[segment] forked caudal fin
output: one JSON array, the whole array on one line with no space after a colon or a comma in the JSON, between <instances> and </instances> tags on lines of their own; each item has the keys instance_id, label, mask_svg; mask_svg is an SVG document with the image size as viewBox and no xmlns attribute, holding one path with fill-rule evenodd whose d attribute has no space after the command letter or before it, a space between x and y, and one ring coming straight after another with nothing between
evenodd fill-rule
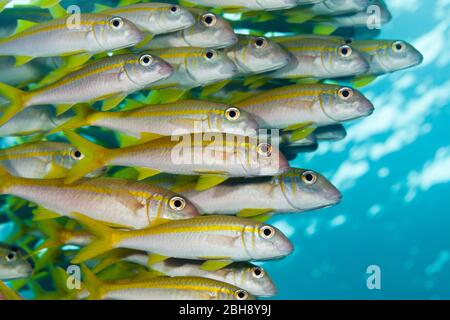
<instances>
[{"instance_id":1,"label":"forked caudal fin","mask_svg":"<svg viewBox=\"0 0 450 320\"><path fill-rule=\"evenodd\" d=\"M5 84L0 82L0 95L6 98L10 102L8 106L2 110L3 112L0 117L0 126L4 125L7 122L17 114L26 108L26 97L27 93Z\"/></svg>"},{"instance_id":2,"label":"forked caudal fin","mask_svg":"<svg viewBox=\"0 0 450 320\"><path fill-rule=\"evenodd\" d=\"M115 150L105 148L91 142L72 131L65 130L64 134L71 144L76 147L79 152L80 152L80 156L78 161L69 172L65 180L65 183L69 184L74 182L78 180L88 174L94 171L103 167L107 164L108 159L113 155Z\"/></svg>"},{"instance_id":3,"label":"forked caudal fin","mask_svg":"<svg viewBox=\"0 0 450 320\"><path fill-rule=\"evenodd\" d=\"M114 241L115 235L120 233L120 231L116 231L113 229L80 213L73 213L72 216L77 220L90 232L96 237L90 244L83 248L79 252L72 261L75 265L91 259L109 251L114 248Z\"/></svg>"}]
</instances>

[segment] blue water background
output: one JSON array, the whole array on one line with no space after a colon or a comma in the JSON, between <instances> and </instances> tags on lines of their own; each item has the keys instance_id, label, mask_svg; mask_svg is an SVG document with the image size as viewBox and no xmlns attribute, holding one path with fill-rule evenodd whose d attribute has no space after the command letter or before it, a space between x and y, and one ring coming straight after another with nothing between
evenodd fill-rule
<instances>
[{"instance_id":1,"label":"blue water background","mask_svg":"<svg viewBox=\"0 0 450 320\"><path fill-rule=\"evenodd\" d=\"M426 57L422 66L383 77L362 91L375 103L376 111L370 118L347 125L348 137L340 143L322 143L317 152L300 156L291 164L316 170L333 180L343 193L343 202L337 207L309 213L277 218L274 223L289 235L296 247L294 254L282 261L264 264L279 288L277 299L450 299L450 117L450 1L392 0L387 2L393 14L393 21L383 28L380 38L407 40L415 45ZM368 290L366 269L372 265L379 266L381 271L381 290Z\"/></svg>"}]
</instances>

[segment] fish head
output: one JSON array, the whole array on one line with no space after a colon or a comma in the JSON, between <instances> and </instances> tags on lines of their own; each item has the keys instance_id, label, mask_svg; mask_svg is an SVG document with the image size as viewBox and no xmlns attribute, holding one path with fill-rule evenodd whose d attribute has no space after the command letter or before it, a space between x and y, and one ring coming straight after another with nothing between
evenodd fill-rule
<instances>
[{"instance_id":1,"label":"fish head","mask_svg":"<svg viewBox=\"0 0 450 320\"><path fill-rule=\"evenodd\" d=\"M374 111L374 105L361 93L355 89L347 87L333 86L334 90L325 91L320 95L322 111L332 122L336 123L353 120L371 115Z\"/></svg>"},{"instance_id":2,"label":"fish head","mask_svg":"<svg viewBox=\"0 0 450 320\"><path fill-rule=\"evenodd\" d=\"M300 4L301 0L256 0L256 1L261 8L262 9L272 9L270 10L279 9L286 9L294 7Z\"/></svg>"},{"instance_id":3,"label":"fish head","mask_svg":"<svg viewBox=\"0 0 450 320\"><path fill-rule=\"evenodd\" d=\"M234 276L239 280L238 286L246 289L253 294L257 296L263 296L267 297L276 295L277 291L276 287L274 283L268 273L261 267L255 265L247 264L243 267L235 270L238 274Z\"/></svg>"},{"instance_id":4,"label":"fish head","mask_svg":"<svg viewBox=\"0 0 450 320\"><path fill-rule=\"evenodd\" d=\"M277 43L265 37L246 37L240 39L237 45L227 54L233 58L233 59L240 69L245 73L261 73L279 69L287 65L290 61L291 57L288 52Z\"/></svg>"},{"instance_id":5,"label":"fish head","mask_svg":"<svg viewBox=\"0 0 450 320\"><path fill-rule=\"evenodd\" d=\"M154 34L163 34L185 29L194 25L195 19L193 15L185 8L178 5L169 4L161 3L158 18L154 21L150 16L149 21L147 21L151 24L151 28ZM154 22L156 22L156 28L154 23Z\"/></svg>"},{"instance_id":6,"label":"fish head","mask_svg":"<svg viewBox=\"0 0 450 320\"><path fill-rule=\"evenodd\" d=\"M405 69L413 67L419 65L423 62L423 55L412 45L405 41L387 41L384 46L383 54L377 54L374 58L381 67L381 69L388 73Z\"/></svg>"},{"instance_id":7,"label":"fish head","mask_svg":"<svg viewBox=\"0 0 450 320\"><path fill-rule=\"evenodd\" d=\"M171 65L165 61L158 57L147 53L140 53L142 54L127 55L123 55L124 59L127 59L124 68L125 73L129 80L142 87L146 87L153 83L163 79L167 78L172 75L173 69Z\"/></svg>"},{"instance_id":8,"label":"fish head","mask_svg":"<svg viewBox=\"0 0 450 320\"><path fill-rule=\"evenodd\" d=\"M236 66L227 56L223 51L219 51L212 49L203 49L187 58L187 62L185 65L189 75L194 81L202 85L206 85L223 80L230 79L238 73L238 70Z\"/></svg>"},{"instance_id":9,"label":"fish head","mask_svg":"<svg viewBox=\"0 0 450 320\"><path fill-rule=\"evenodd\" d=\"M125 18L114 16L113 17L105 16L104 23L94 25L94 34L99 46L106 51L115 50L132 46L137 44L144 39L144 35L135 24Z\"/></svg>"},{"instance_id":10,"label":"fish head","mask_svg":"<svg viewBox=\"0 0 450 320\"><path fill-rule=\"evenodd\" d=\"M259 127L257 122L250 113L233 106L227 106L224 108L220 108L214 109L210 116L210 120L208 124L210 126L209 130L216 132L221 132L230 134L245 135L255 135Z\"/></svg>"},{"instance_id":11,"label":"fish head","mask_svg":"<svg viewBox=\"0 0 450 320\"><path fill-rule=\"evenodd\" d=\"M204 11L195 11L196 23L191 27L184 30L184 38L189 45L194 47L213 48L218 49L227 47L236 44L238 40L231 25L224 19L220 16L213 13Z\"/></svg>"},{"instance_id":12,"label":"fish head","mask_svg":"<svg viewBox=\"0 0 450 320\"><path fill-rule=\"evenodd\" d=\"M171 220L176 220L187 219L195 217L200 214L196 207L187 199L180 195L173 194L169 194L164 197L164 204L157 203L155 210L160 210L161 207L166 208L163 211L162 209L161 218Z\"/></svg>"},{"instance_id":13,"label":"fish head","mask_svg":"<svg viewBox=\"0 0 450 320\"><path fill-rule=\"evenodd\" d=\"M311 170L293 168L287 173L274 178L275 185L283 185L282 191L287 201L295 208L301 211L313 210L330 206L335 205L341 201L342 196L338 189L328 180L323 176L318 173Z\"/></svg>"},{"instance_id":14,"label":"fish head","mask_svg":"<svg viewBox=\"0 0 450 320\"><path fill-rule=\"evenodd\" d=\"M294 249L293 245L287 237L278 229L270 225L262 223L255 225L252 232L248 232L245 237L247 251L248 251L252 259L257 260L277 259L282 258L292 253Z\"/></svg>"},{"instance_id":15,"label":"fish head","mask_svg":"<svg viewBox=\"0 0 450 320\"><path fill-rule=\"evenodd\" d=\"M332 46L330 42L330 46L326 48L323 52L323 56L322 61L324 67L327 71L331 75L336 78L341 77L345 77L354 76L366 73L370 68L369 64L361 53L349 45L347 44L333 44Z\"/></svg>"},{"instance_id":16,"label":"fish head","mask_svg":"<svg viewBox=\"0 0 450 320\"><path fill-rule=\"evenodd\" d=\"M30 261L28 260L26 252L19 248L2 245L0 247L0 280L9 280L21 278L26 278L31 276L34 269Z\"/></svg>"}]
</instances>

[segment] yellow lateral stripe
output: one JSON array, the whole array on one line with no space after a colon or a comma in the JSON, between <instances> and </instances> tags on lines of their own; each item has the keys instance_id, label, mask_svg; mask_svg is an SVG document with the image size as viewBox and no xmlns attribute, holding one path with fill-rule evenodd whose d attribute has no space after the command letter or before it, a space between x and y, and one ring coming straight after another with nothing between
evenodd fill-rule
<instances>
[{"instance_id":1,"label":"yellow lateral stripe","mask_svg":"<svg viewBox=\"0 0 450 320\"><path fill-rule=\"evenodd\" d=\"M0 154L0 161L14 160L26 158L40 157L53 156L60 154L63 156L65 155L59 151L34 151L36 152L18 153L6 153Z\"/></svg>"},{"instance_id":2,"label":"yellow lateral stripe","mask_svg":"<svg viewBox=\"0 0 450 320\"><path fill-rule=\"evenodd\" d=\"M134 118L153 117L165 116L188 115L198 115L217 114L219 115L224 114L224 110L193 110L185 109L187 110L165 111L148 111L130 112L130 115L125 118ZM125 113L116 112L118 113L111 113L111 115L121 118L125 115L128 115Z\"/></svg>"},{"instance_id":3,"label":"yellow lateral stripe","mask_svg":"<svg viewBox=\"0 0 450 320\"><path fill-rule=\"evenodd\" d=\"M303 47L288 47L288 50L297 52L298 51L309 51L326 52L332 52L337 50L337 47L327 48L328 47L318 46L305 46Z\"/></svg>"},{"instance_id":4,"label":"yellow lateral stripe","mask_svg":"<svg viewBox=\"0 0 450 320\"><path fill-rule=\"evenodd\" d=\"M42 89L35 91L30 92L30 97L34 96L42 92L53 90L55 89L63 86L70 83L87 78L94 75L99 74L106 71L112 70L116 68L119 68L127 64L135 63L137 61L135 60L129 60L118 63L92 70L92 71L72 77L70 77L63 81L58 82Z\"/></svg>"},{"instance_id":5,"label":"yellow lateral stripe","mask_svg":"<svg viewBox=\"0 0 450 320\"><path fill-rule=\"evenodd\" d=\"M118 13L120 16L120 13L141 12L139 11L165 11L169 9L166 7L131 7L129 8L114 8L101 11L101 13Z\"/></svg>"},{"instance_id":6,"label":"yellow lateral stripe","mask_svg":"<svg viewBox=\"0 0 450 320\"><path fill-rule=\"evenodd\" d=\"M137 237L141 236L152 235L168 234L181 233L196 233L216 231L233 231L249 233L255 232L255 229L252 225L250 230L248 230L247 226L237 225L222 224L220 225L189 226L175 227L157 228L152 228L139 230L135 230L123 233L122 238L124 239Z\"/></svg>"},{"instance_id":7,"label":"yellow lateral stripe","mask_svg":"<svg viewBox=\"0 0 450 320\"><path fill-rule=\"evenodd\" d=\"M37 34L51 31L60 30L67 28L67 23L65 19L58 24L53 25L49 26L45 25L42 26L38 25L29 29L25 30L22 32L14 35L4 40L7 42L10 40L17 40L23 38L27 36L32 36ZM91 22L87 21L85 21L79 22L80 26L87 26L104 25L107 23L104 21L97 21Z\"/></svg>"},{"instance_id":8,"label":"yellow lateral stripe","mask_svg":"<svg viewBox=\"0 0 450 320\"><path fill-rule=\"evenodd\" d=\"M197 285L177 285L169 283L167 284L157 283L153 284L152 282L143 282L141 283L117 284L107 285L107 287L113 290L126 289L164 289L181 290L185 290L205 292L216 292L214 293L224 292L231 295L235 292L225 287L217 287Z\"/></svg>"},{"instance_id":9,"label":"yellow lateral stripe","mask_svg":"<svg viewBox=\"0 0 450 320\"><path fill-rule=\"evenodd\" d=\"M318 90L314 91L312 90L310 91L297 91L292 93L280 94L266 94L259 96L254 97L256 98L251 98L248 100L238 103L237 106L241 108L245 108L255 104L262 103L272 102L280 100L286 100L309 96L318 96L324 94L334 94L337 92L334 90Z\"/></svg>"},{"instance_id":10,"label":"yellow lateral stripe","mask_svg":"<svg viewBox=\"0 0 450 320\"><path fill-rule=\"evenodd\" d=\"M205 53L201 52L177 52L173 53L163 53L159 54L159 57L165 60L173 59L186 58L192 58L204 56L202 55Z\"/></svg>"}]
</instances>

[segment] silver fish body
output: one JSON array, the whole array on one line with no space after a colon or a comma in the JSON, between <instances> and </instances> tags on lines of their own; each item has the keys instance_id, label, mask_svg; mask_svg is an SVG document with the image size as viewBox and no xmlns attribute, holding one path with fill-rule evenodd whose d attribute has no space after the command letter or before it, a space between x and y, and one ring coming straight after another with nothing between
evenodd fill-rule
<instances>
[{"instance_id":1,"label":"silver fish body","mask_svg":"<svg viewBox=\"0 0 450 320\"><path fill-rule=\"evenodd\" d=\"M172 65L174 71L171 76L152 85L153 88L164 88L168 87L191 88L207 85L224 80L230 79L239 73L234 63L230 60L224 52L211 49L187 47L185 48L176 48L157 50L153 50L152 53L160 57Z\"/></svg>"},{"instance_id":2,"label":"silver fish body","mask_svg":"<svg viewBox=\"0 0 450 320\"><path fill-rule=\"evenodd\" d=\"M148 229L139 231L123 232L117 236L117 241L112 245L117 248L127 248L150 252L169 257L200 260L223 259L234 261L264 260L281 258L290 254L294 250L291 243L277 228L251 220L226 216L202 216L194 219L164 223Z\"/></svg>"},{"instance_id":3,"label":"silver fish body","mask_svg":"<svg viewBox=\"0 0 450 320\"><path fill-rule=\"evenodd\" d=\"M88 53L93 54L111 50L115 50L132 46L143 40L143 34L134 24L127 20L122 18L98 14L82 14L77 24L72 26L67 18L57 19L38 24L20 33L11 36L0 41L0 55L5 56L48 57L62 55L82 53Z\"/></svg>"},{"instance_id":4,"label":"silver fish body","mask_svg":"<svg viewBox=\"0 0 450 320\"><path fill-rule=\"evenodd\" d=\"M168 260L150 265L151 269L159 272L171 277L178 277L191 276L211 279L227 283L243 289L255 296L272 296L276 294L276 287L269 275L263 268L247 263L235 263L216 271L208 271L201 268L202 262L194 260L168 259ZM148 259L148 255L142 254L135 254L125 258L125 260L145 266L147 266Z\"/></svg>"},{"instance_id":5,"label":"silver fish body","mask_svg":"<svg viewBox=\"0 0 450 320\"><path fill-rule=\"evenodd\" d=\"M37 180L18 178L9 178L10 181L4 183L1 190L2 194L10 194L35 203L44 208L64 216L70 216L75 212L80 212L90 217L112 225L133 228L144 228L149 226L159 219L183 219L198 215L196 208L188 201L170 191L149 185L145 183L118 179L103 178L83 179L71 185L66 185L63 180L58 179L50 180ZM179 206L175 206L175 201L179 201Z\"/></svg>"},{"instance_id":6,"label":"silver fish body","mask_svg":"<svg viewBox=\"0 0 450 320\"><path fill-rule=\"evenodd\" d=\"M240 75L258 74L279 69L285 66L290 62L291 58L288 52L275 42L271 41L270 38L247 36L239 36L239 42L235 45L226 49L228 57L235 63L239 70Z\"/></svg>"},{"instance_id":7,"label":"silver fish body","mask_svg":"<svg viewBox=\"0 0 450 320\"><path fill-rule=\"evenodd\" d=\"M128 94L142 89L157 81L166 78L172 74L172 67L168 64L159 58L144 54L126 54L106 58L89 64L81 69L66 76L52 85L33 91L27 93L25 106L53 104L75 104L81 102L85 102L94 101L102 97L121 94ZM142 60L146 57L150 57L145 62Z\"/></svg>"},{"instance_id":8,"label":"silver fish body","mask_svg":"<svg viewBox=\"0 0 450 320\"><path fill-rule=\"evenodd\" d=\"M310 1L288 0L229 0L225 1L219 0L189 0L188 2L194 3L202 6L211 7L217 7L227 9L227 8L236 9L261 10L278 10L291 8L297 6L300 2L307 3L318 2L316 1Z\"/></svg>"},{"instance_id":9,"label":"silver fish body","mask_svg":"<svg viewBox=\"0 0 450 320\"><path fill-rule=\"evenodd\" d=\"M249 113L224 104L198 100L183 100L178 102L159 105L152 105L129 111L119 112L95 112L87 117L86 122L90 125L104 127L113 130L117 130L132 136L140 137L142 133L150 133L167 136L192 133L219 132L235 134L242 134L254 132L259 128L257 123Z\"/></svg>"},{"instance_id":10,"label":"silver fish body","mask_svg":"<svg viewBox=\"0 0 450 320\"><path fill-rule=\"evenodd\" d=\"M238 213L244 209L267 209L268 212L279 213L292 213L308 211L330 206L339 203L342 197L339 191L323 176L313 171L309 170L297 169L291 168L287 173L271 178L262 178L235 180L226 182L220 185L204 191L192 191L182 192L183 195L195 204L199 211L205 214L234 214Z\"/></svg>"},{"instance_id":11,"label":"silver fish body","mask_svg":"<svg viewBox=\"0 0 450 320\"><path fill-rule=\"evenodd\" d=\"M0 166L7 170L12 176L34 179L53 179L64 178L69 170L73 167L77 160L74 154L76 150L72 145L65 143L46 141L33 142L23 144L13 147L0 150ZM103 174L105 170L98 170L88 175L94 177Z\"/></svg>"},{"instance_id":12,"label":"silver fish body","mask_svg":"<svg viewBox=\"0 0 450 320\"><path fill-rule=\"evenodd\" d=\"M68 121L74 114L67 112L60 116L56 116L56 110L51 106L35 106L27 108L16 115L12 119L0 126L0 137L15 136L24 136L36 134L43 134L51 130ZM0 111L3 109L0 105Z\"/></svg>"},{"instance_id":13,"label":"silver fish body","mask_svg":"<svg viewBox=\"0 0 450 320\"><path fill-rule=\"evenodd\" d=\"M143 46L144 49L156 49L178 47L197 47L218 49L227 47L237 43L238 40L231 25L223 18L213 13L198 9L191 8L190 10L196 20L194 25L186 29L166 35L161 35L156 37Z\"/></svg>"},{"instance_id":14,"label":"silver fish body","mask_svg":"<svg viewBox=\"0 0 450 320\"><path fill-rule=\"evenodd\" d=\"M119 16L129 20L142 30L155 35L163 34L185 29L191 26L195 23L195 19L190 12L181 6L165 3L153 2L155 3L144 3L132 5L124 7L119 7L107 9L100 12L102 13L114 16Z\"/></svg>"},{"instance_id":15,"label":"silver fish body","mask_svg":"<svg viewBox=\"0 0 450 320\"><path fill-rule=\"evenodd\" d=\"M273 39L276 41L291 53L291 61L283 68L268 74L268 77L285 79L306 78L327 79L353 76L363 74L368 71L369 66L363 55L344 42L341 42L334 37L311 35L303 35L299 36L275 38Z\"/></svg>"},{"instance_id":16,"label":"silver fish body","mask_svg":"<svg viewBox=\"0 0 450 320\"><path fill-rule=\"evenodd\" d=\"M274 129L285 129L298 124L311 124L317 126L325 126L364 117L372 114L374 108L371 102L356 90L346 87L331 85L292 85L271 90L247 99L236 104L237 107L250 113L257 121L261 128Z\"/></svg>"}]
</instances>

